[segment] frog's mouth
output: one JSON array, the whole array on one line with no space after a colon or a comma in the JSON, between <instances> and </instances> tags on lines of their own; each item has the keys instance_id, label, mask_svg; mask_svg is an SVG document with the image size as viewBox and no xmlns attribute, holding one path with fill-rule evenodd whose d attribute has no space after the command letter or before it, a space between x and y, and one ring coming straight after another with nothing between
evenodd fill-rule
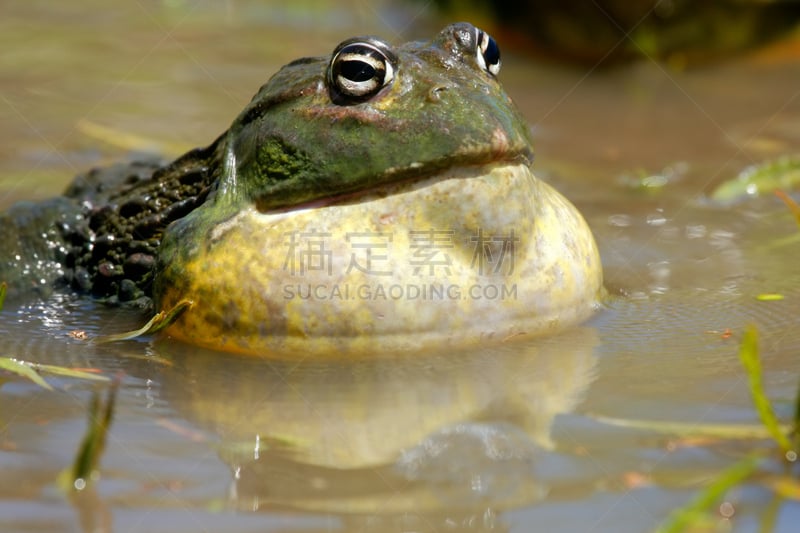
<instances>
[{"instance_id":1,"label":"frog's mouth","mask_svg":"<svg viewBox=\"0 0 800 533\"><path fill-rule=\"evenodd\" d=\"M390 168L379 176L368 181L362 187L335 193L330 193L322 197L317 197L291 204L276 205L274 198L256 199L255 204L257 211L264 214L274 214L321 208L336 205L359 203L430 186L444 179L452 179L454 175L463 178L471 178L489 175L492 169L508 166L512 167L521 166L529 167L533 158L533 154L529 151L512 156L508 156L486 162L479 160L489 158L480 158L474 163L465 162L462 157L460 164L450 164L446 162L426 167L420 163L412 163L405 168Z\"/></svg>"}]
</instances>

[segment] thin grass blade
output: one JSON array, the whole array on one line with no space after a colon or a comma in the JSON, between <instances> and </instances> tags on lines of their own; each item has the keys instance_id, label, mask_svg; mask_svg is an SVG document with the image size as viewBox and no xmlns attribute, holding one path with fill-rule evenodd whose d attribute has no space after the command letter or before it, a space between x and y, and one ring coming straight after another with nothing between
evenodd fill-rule
<instances>
[{"instance_id":1,"label":"thin grass blade","mask_svg":"<svg viewBox=\"0 0 800 533\"><path fill-rule=\"evenodd\" d=\"M762 371L758 343L758 332L754 326L748 326L743 336L740 348L739 355L748 377L750 391L755 408L765 428L781 449L784 455L792 451L792 447L784 429L778 421L771 404L765 392L762 380Z\"/></svg>"},{"instance_id":2,"label":"thin grass blade","mask_svg":"<svg viewBox=\"0 0 800 533\"><path fill-rule=\"evenodd\" d=\"M59 482L63 489L67 491L85 489L91 481L98 477L94 474L99 470L99 462L104 451L108 433L113 419L119 381L113 380L109 389L105 400L101 406L100 395L95 391L90 402L87 431L81 443L75 460L71 469L65 471L59 478Z\"/></svg>"},{"instance_id":3,"label":"thin grass blade","mask_svg":"<svg viewBox=\"0 0 800 533\"><path fill-rule=\"evenodd\" d=\"M32 368L38 371L61 376L79 379L83 379L97 381L109 381L109 377L103 375L65 367L54 365L34 363L29 363Z\"/></svg>"},{"instance_id":4,"label":"thin grass blade","mask_svg":"<svg viewBox=\"0 0 800 533\"><path fill-rule=\"evenodd\" d=\"M151 318L142 328L128 332L95 337L91 342L98 343L104 343L128 340L144 335L150 334L154 334L170 325L187 309L193 305L192 300L181 300L168 311L161 311Z\"/></svg>"},{"instance_id":5,"label":"thin grass blade","mask_svg":"<svg viewBox=\"0 0 800 533\"><path fill-rule=\"evenodd\" d=\"M710 484L685 506L674 511L662 525L657 529L657 533L682 533L686 531L690 531L701 523L706 522L710 509L721 500L728 491L745 480L754 473L760 461L760 456L751 455L736 463L720 473Z\"/></svg>"},{"instance_id":6,"label":"thin grass blade","mask_svg":"<svg viewBox=\"0 0 800 533\"><path fill-rule=\"evenodd\" d=\"M53 387L46 382L30 365L23 361L7 357L0 357L0 369L8 371L32 381L46 390L53 390Z\"/></svg>"}]
</instances>

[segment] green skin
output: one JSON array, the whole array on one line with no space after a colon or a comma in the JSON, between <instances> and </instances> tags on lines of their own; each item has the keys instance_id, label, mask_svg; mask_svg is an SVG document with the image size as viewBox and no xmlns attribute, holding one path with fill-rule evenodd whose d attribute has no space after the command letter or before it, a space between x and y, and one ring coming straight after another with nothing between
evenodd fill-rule
<instances>
[{"instance_id":1,"label":"green skin","mask_svg":"<svg viewBox=\"0 0 800 533\"><path fill-rule=\"evenodd\" d=\"M11 296L68 287L116 303L152 306L153 288L159 286L162 271L168 264L174 276L187 252L205 243L181 239L191 229L194 236L247 208L254 206L261 212L278 210L367 190L395 182L429 177L448 167L497 163L530 163L532 156L528 125L487 67L481 64L478 43L483 34L467 23L449 25L430 42L406 44L392 49L381 43L395 60L393 80L368 98L347 98L327 76L332 57L300 59L284 67L266 83L228 129L209 147L189 152L171 164L138 163L97 170L77 178L62 197L39 204L16 205L0 218L0 278L8 280Z\"/></svg>"}]
</instances>

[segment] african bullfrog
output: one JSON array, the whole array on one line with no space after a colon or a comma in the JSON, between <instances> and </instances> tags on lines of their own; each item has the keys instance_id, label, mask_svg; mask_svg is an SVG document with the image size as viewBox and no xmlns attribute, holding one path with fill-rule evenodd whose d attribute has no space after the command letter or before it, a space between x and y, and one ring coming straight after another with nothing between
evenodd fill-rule
<instances>
[{"instance_id":1,"label":"african bullfrog","mask_svg":"<svg viewBox=\"0 0 800 533\"><path fill-rule=\"evenodd\" d=\"M531 173L532 151L528 125L499 84L500 52L494 39L467 22L448 26L431 41L393 46L373 36L344 40L330 56L298 59L282 68L262 87L225 133L207 148L194 150L167 165L143 162L96 170L76 179L63 196L42 204L14 206L4 217L1 232L4 262L0 271L15 290L67 287L111 301L168 309L184 298L194 303L168 330L170 336L208 347L253 354L356 354L453 346L555 331L590 316L602 291L602 273L597 248L586 222L569 202Z\"/></svg>"}]
</instances>

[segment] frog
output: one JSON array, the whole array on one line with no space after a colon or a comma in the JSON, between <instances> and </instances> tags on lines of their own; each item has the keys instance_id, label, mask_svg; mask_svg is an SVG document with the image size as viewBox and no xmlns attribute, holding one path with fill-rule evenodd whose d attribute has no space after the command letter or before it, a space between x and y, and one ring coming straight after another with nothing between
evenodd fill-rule
<instances>
[{"instance_id":1,"label":"frog","mask_svg":"<svg viewBox=\"0 0 800 533\"><path fill-rule=\"evenodd\" d=\"M265 83L228 129L206 148L192 150L171 163L148 161L96 170L76 179L62 196L40 206L16 206L4 215L4 242L23 242L5 253L0 275L12 278L12 287L61 288L90 294L109 303L131 303L153 311L166 311L187 301L192 303L161 335L209 348L252 355L299 357L359 356L444 349L554 332L587 319L598 307L604 293L599 251L589 226L571 202L532 173L533 143L528 123L499 83L500 49L493 37L470 23L451 23L432 39L394 46L374 35L343 40L328 56L300 58L284 66Z\"/></svg>"}]
</instances>

